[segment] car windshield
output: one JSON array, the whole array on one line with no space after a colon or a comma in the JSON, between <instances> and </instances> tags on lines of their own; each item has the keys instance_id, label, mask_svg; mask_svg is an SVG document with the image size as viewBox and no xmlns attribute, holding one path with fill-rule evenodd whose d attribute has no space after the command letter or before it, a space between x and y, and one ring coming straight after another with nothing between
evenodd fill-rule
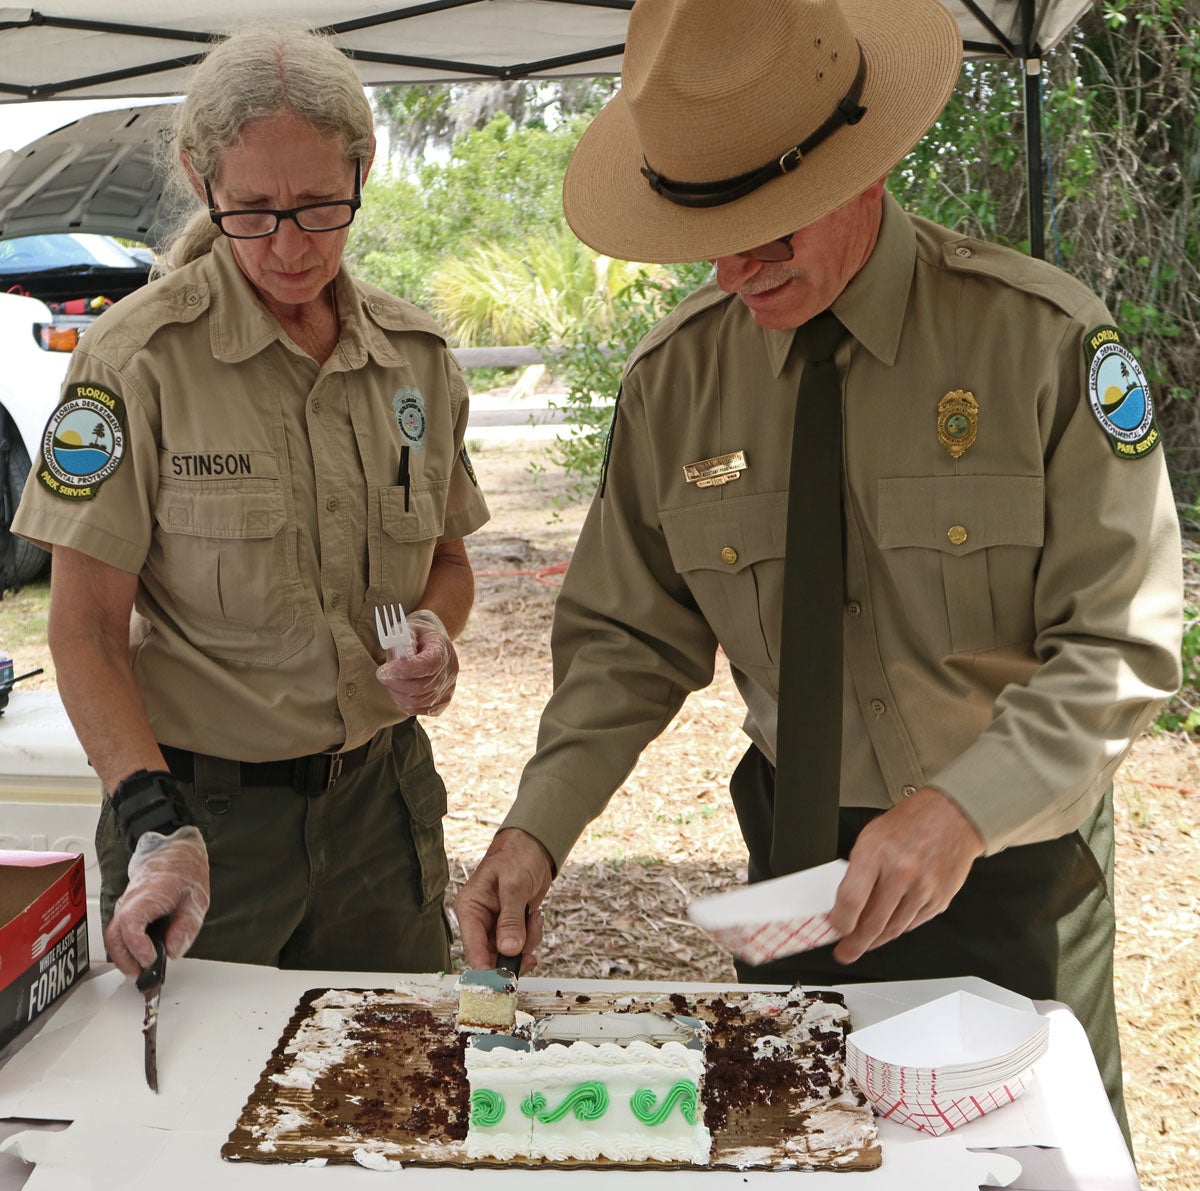
<instances>
[{"instance_id":1,"label":"car windshield","mask_svg":"<svg viewBox=\"0 0 1200 1191\"><path fill-rule=\"evenodd\" d=\"M62 269L114 268L121 269L146 268L145 261L110 237L85 233L35 235L0 241L0 275L16 273L26 274L43 270Z\"/></svg>"}]
</instances>

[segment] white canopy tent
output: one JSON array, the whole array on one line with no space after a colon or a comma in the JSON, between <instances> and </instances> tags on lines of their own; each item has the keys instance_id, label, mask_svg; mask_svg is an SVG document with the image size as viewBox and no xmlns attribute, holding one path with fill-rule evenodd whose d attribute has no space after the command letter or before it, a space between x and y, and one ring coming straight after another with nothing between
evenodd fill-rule
<instances>
[{"instance_id":1,"label":"white canopy tent","mask_svg":"<svg viewBox=\"0 0 1200 1191\"><path fill-rule=\"evenodd\" d=\"M173 96L186 90L189 71L211 42L249 17L298 22L329 31L355 62L365 85L480 79L517 79L618 74L631 0L251 0L106 0L48 0L38 7L0 7L0 103L69 98ZM965 51L972 56L1006 56L1026 63L1026 129L1031 199L1042 194L1040 115L1040 67L1042 57L1066 35L1090 5L1091 0L947 0L962 30ZM1030 201L1031 244L1034 255L1042 255L1042 201ZM0 197L0 220L13 196Z\"/></svg>"}]
</instances>

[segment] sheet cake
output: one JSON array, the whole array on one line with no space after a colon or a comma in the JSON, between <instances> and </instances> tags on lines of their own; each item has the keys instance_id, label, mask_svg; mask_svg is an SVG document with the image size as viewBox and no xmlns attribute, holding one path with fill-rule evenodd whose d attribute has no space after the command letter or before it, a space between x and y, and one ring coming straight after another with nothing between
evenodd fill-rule
<instances>
[{"instance_id":1,"label":"sheet cake","mask_svg":"<svg viewBox=\"0 0 1200 1191\"><path fill-rule=\"evenodd\" d=\"M221 1152L228 1161L295 1164L356 1163L377 1169L408 1165L463 1167L695 1167L683 1160L625 1163L513 1158L508 1162L468 1157L466 1143L471 1108L465 1058L469 1035L456 1028L458 996L451 982L384 989L313 989L304 995ZM845 1037L850 1025L842 996L824 991L645 994L532 992L521 986L521 1011L533 1018L608 1011L684 1015L707 1023L703 1113L712 1141L708 1168L775 1170L870 1170L882 1162L873 1113L845 1072Z\"/></svg>"}]
</instances>

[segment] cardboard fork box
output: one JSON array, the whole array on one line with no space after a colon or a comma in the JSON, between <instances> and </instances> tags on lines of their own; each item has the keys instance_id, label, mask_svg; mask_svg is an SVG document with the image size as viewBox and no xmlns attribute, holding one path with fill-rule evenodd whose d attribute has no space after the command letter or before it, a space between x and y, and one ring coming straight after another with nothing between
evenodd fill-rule
<instances>
[{"instance_id":1,"label":"cardboard fork box","mask_svg":"<svg viewBox=\"0 0 1200 1191\"><path fill-rule=\"evenodd\" d=\"M0 1044L1 1048L72 987L89 968L84 863L82 854L0 850Z\"/></svg>"}]
</instances>

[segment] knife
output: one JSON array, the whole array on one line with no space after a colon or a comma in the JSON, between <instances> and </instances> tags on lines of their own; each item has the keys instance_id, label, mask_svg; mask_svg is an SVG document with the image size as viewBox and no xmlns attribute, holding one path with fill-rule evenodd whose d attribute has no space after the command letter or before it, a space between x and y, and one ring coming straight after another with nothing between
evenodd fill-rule
<instances>
[{"instance_id":1,"label":"knife","mask_svg":"<svg viewBox=\"0 0 1200 1191\"><path fill-rule=\"evenodd\" d=\"M159 1004L166 967L165 935L170 921L169 917L164 916L151 923L147 928L147 934L155 946L156 958L151 965L142 969L136 981L136 988L143 993L145 1000L145 1015L143 1024L145 1077L151 1091L158 1093L157 1058L157 1031Z\"/></svg>"}]
</instances>

